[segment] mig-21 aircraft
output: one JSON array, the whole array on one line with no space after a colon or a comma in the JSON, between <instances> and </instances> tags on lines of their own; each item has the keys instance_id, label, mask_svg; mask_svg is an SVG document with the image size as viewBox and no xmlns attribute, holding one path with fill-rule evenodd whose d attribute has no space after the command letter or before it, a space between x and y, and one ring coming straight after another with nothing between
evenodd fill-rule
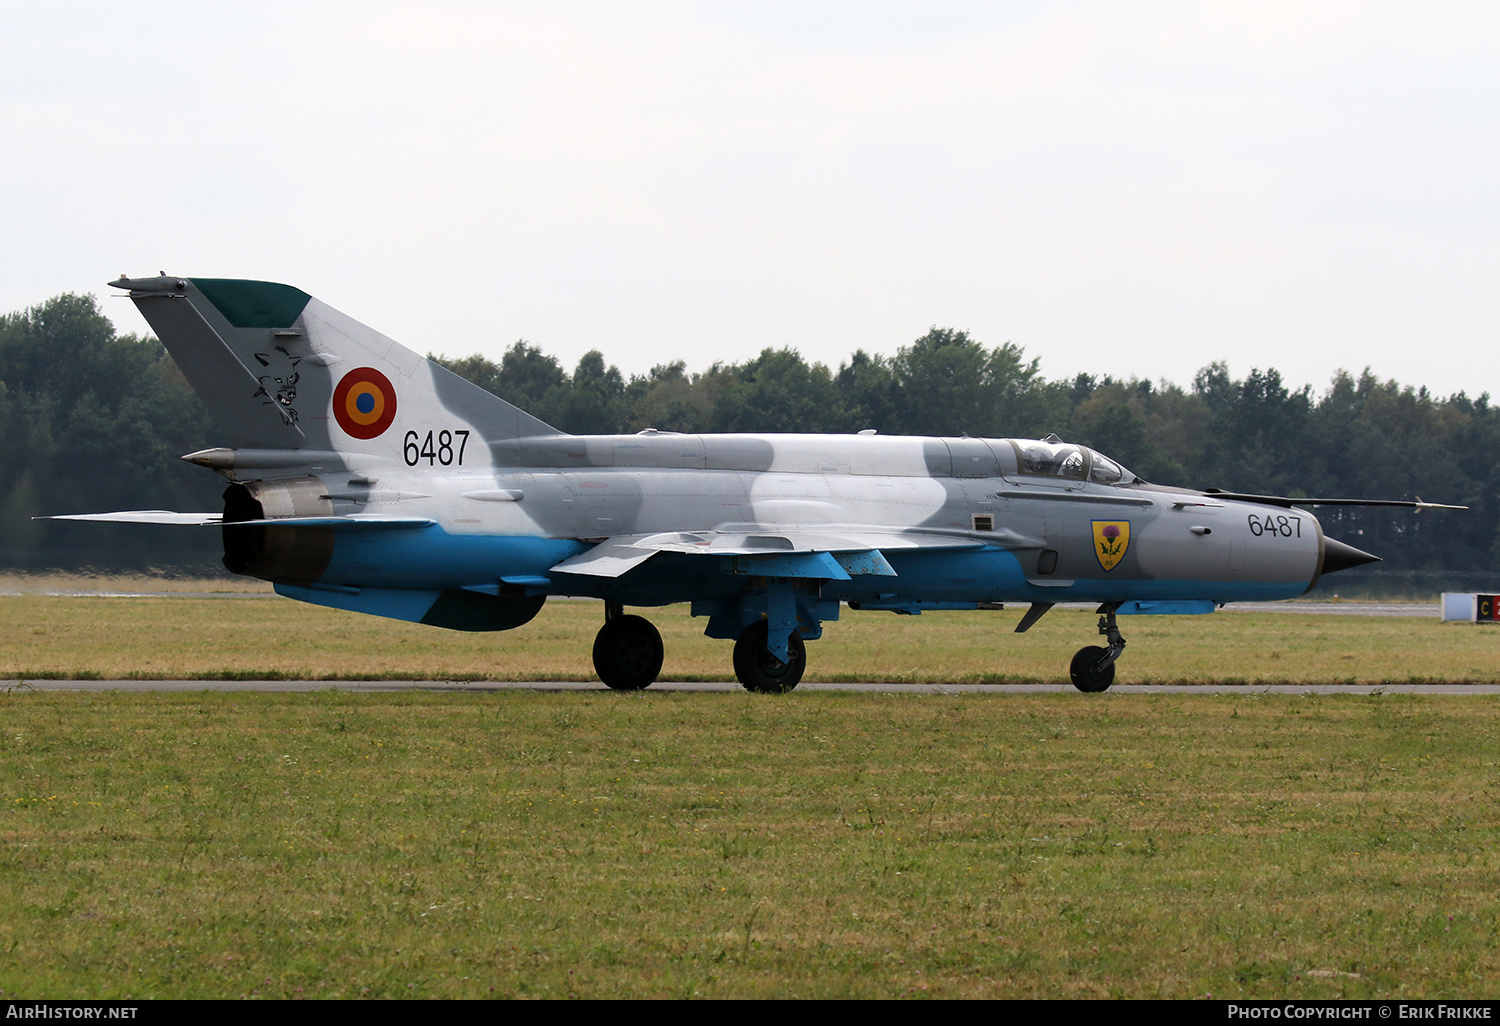
<instances>
[{"instance_id":1,"label":"mig-21 aircraft","mask_svg":"<svg viewBox=\"0 0 1500 1026\"><path fill-rule=\"evenodd\" d=\"M661 636L649 621L624 609L688 602L710 637L733 641L734 674L752 692L794 689L805 671L805 646L846 608L906 613L1030 604L1015 631L1024 632L1059 601L1097 603L1103 646L1083 647L1071 661L1071 681L1084 692L1107 689L1124 646L1118 615L1208 613L1227 602L1285 599L1307 592L1322 576L1379 558L1330 537L1304 506L1322 503L1430 507L1432 503L1299 499L1153 486L1101 453L1060 440L777 434L698 435L649 430L627 435L576 436L563 433L299 290L273 282L164 276L118 279L217 419L226 444L182 457L227 478L223 513L123 512L63 519L221 526L227 569L273 582L278 593L304 602L460 630L493 631L521 627L554 595L602 599L605 618L592 647L596 673L611 689L640 690L656 680L664 660Z\"/></svg>"}]
</instances>

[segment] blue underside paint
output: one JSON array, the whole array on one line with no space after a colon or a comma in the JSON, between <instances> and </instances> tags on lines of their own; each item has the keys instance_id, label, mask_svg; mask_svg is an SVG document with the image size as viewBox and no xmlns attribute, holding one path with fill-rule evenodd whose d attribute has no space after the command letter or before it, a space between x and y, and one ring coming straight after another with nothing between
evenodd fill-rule
<instances>
[{"instance_id":1,"label":"blue underside paint","mask_svg":"<svg viewBox=\"0 0 1500 1026\"><path fill-rule=\"evenodd\" d=\"M1129 601L1122 603L1116 611L1120 615L1199 615L1212 613L1217 605L1211 601L1180 601Z\"/></svg>"},{"instance_id":2,"label":"blue underside paint","mask_svg":"<svg viewBox=\"0 0 1500 1026\"><path fill-rule=\"evenodd\" d=\"M824 597L878 603L910 599L933 603L950 602L1140 602L1132 613L1163 612L1167 609L1143 608L1149 603L1173 603L1193 605L1192 612L1207 612L1216 604L1234 601L1266 601L1296 597L1306 590L1308 581L1185 580L1145 580L1124 578L1078 579L1062 587L1044 587L1029 583L1016 556L1008 550L990 549L908 553L885 551L898 577L856 577L850 582L831 582L824 586Z\"/></svg>"},{"instance_id":3,"label":"blue underside paint","mask_svg":"<svg viewBox=\"0 0 1500 1026\"><path fill-rule=\"evenodd\" d=\"M415 596L444 590L480 587L525 579L534 593L604 598L642 606L738 596L747 585L744 575L724 572L720 557L662 553L617 579L549 572L558 562L588 550L589 545L575 540L451 534L435 527L391 532L339 532L330 563L321 581L322 585L392 589L413 594L371 600L374 606L389 604L402 610L423 600ZM951 550L884 550L885 559L897 575L855 574L847 580L828 580L822 584L822 599L887 604L905 602L1134 602L1131 613L1201 612L1223 602L1278 600L1303 594L1308 581L1080 579L1060 588L1028 584L1019 561L1011 551L988 547ZM368 612L405 619L411 616L370 608ZM317 602L320 598L296 594L297 598ZM353 609L355 603L326 601Z\"/></svg>"},{"instance_id":4,"label":"blue underside paint","mask_svg":"<svg viewBox=\"0 0 1500 1026\"><path fill-rule=\"evenodd\" d=\"M513 629L530 621L545 603L545 596L525 593L521 588L512 593L487 594L467 589L426 590L416 589L330 587L322 584L306 587L277 583L277 592L288 597L316 604L463 631L496 631Z\"/></svg>"},{"instance_id":5,"label":"blue underside paint","mask_svg":"<svg viewBox=\"0 0 1500 1026\"><path fill-rule=\"evenodd\" d=\"M850 580L850 575L832 555L826 552L805 552L801 553L777 553L762 555L740 555L720 557L723 572L734 574L832 580Z\"/></svg>"},{"instance_id":6,"label":"blue underside paint","mask_svg":"<svg viewBox=\"0 0 1500 1026\"><path fill-rule=\"evenodd\" d=\"M304 602L394 619L417 622L421 621L442 593L439 589L366 588L353 593L277 583L274 587L278 594Z\"/></svg>"},{"instance_id":7,"label":"blue underside paint","mask_svg":"<svg viewBox=\"0 0 1500 1026\"><path fill-rule=\"evenodd\" d=\"M425 529L394 532L338 532L333 554L321 580L328 583L410 589L449 589L499 583L503 578L545 578L552 565L587 550L592 546L575 540L516 536L491 536L450 534L435 526ZM553 589L554 594L568 594L562 589Z\"/></svg>"}]
</instances>

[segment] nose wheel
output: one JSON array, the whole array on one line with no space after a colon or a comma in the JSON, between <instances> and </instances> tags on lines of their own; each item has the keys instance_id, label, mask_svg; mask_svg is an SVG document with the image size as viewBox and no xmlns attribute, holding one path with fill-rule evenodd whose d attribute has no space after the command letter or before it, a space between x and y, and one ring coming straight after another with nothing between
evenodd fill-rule
<instances>
[{"instance_id":1,"label":"nose wheel","mask_svg":"<svg viewBox=\"0 0 1500 1026\"><path fill-rule=\"evenodd\" d=\"M1090 693L1096 693L1106 691L1113 682L1115 675L1114 663L1109 659L1109 649L1101 646L1088 646L1079 650L1073 658L1070 665L1070 674L1072 682L1079 691Z\"/></svg>"},{"instance_id":2,"label":"nose wheel","mask_svg":"<svg viewBox=\"0 0 1500 1026\"><path fill-rule=\"evenodd\" d=\"M1070 677L1075 687L1082 692L1097 693L1107 690L1114 681L1115 673L1114 663L1125 648L1126 642L1119 632L1115 616L1116 605L1100 606L1101 614L1098 625L1099 634L1107 638L1108 646L1090 646L1080 649L1073 658L1070 665Z\"/></svg>"}]
</instances>

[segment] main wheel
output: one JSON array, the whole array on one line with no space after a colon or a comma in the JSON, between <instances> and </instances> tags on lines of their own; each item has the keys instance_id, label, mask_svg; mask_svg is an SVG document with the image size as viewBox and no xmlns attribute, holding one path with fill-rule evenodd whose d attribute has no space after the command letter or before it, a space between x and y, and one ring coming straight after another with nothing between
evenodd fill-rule
<instances>
[{"instance_id":1,"label":"main wheel","mask_svg":"<svg viewBox=\"0 0 1500 1026\"><path fill-rule=\"evenodd\" d=\"M1072 682L1078 690L1090 693L1102 692L1108 689L1114 680L1115 672L1114 663L1101 664L1101 660L1109 654L1109 649L1101 646L1089 646L1078 651L1071 661L1070 672Z\"/></svg>"},{"instance_id":2,"label":"main wheel","mask_svg":"<svg viewBox=\"0 0 1500 1026\"><path fill-rule=\"evenodd\" d=\"M593 648L593 663L600 680L613 690L639 690L647 687L657 679L663 663L664 651L662 640L656 628L645 618L632 614L607 620L598 633Z\"/></svg>"},{"instance_id":3,"label":"main wheel","mask_svg":"<svg viewBox=\"0 0 1500 1026\"><path fill-rule=\"evenodd\" d=\"M788 659L784 663L767 651L768 627L764 620L753 623L742 632L735 645L733 659L736 677L747 690L760 693L783 693L793 690L801 680L805 667L805 645L799 634L793 630L788 639Z\"/></svg>"}]
</instances>

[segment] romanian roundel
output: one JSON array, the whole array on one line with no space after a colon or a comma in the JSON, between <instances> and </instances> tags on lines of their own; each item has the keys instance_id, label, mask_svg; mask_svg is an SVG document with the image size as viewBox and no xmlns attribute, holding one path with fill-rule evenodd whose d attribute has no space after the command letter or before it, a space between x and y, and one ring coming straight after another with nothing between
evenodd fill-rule
<instances>
[{"instance_id":1,"label":"romanian roundel","mask_svg":"<svg viewBox=\"0 0 1500 1026\"><path fill-rule=\"evenodd\" d=\"M397 407L396 393L389 379L378 370L366 366L349 371L339 382L333 394L333 412L338 425L350 436L361 439L375 438L388 429L394 420Z\"/></svg>"}]
</instances>

